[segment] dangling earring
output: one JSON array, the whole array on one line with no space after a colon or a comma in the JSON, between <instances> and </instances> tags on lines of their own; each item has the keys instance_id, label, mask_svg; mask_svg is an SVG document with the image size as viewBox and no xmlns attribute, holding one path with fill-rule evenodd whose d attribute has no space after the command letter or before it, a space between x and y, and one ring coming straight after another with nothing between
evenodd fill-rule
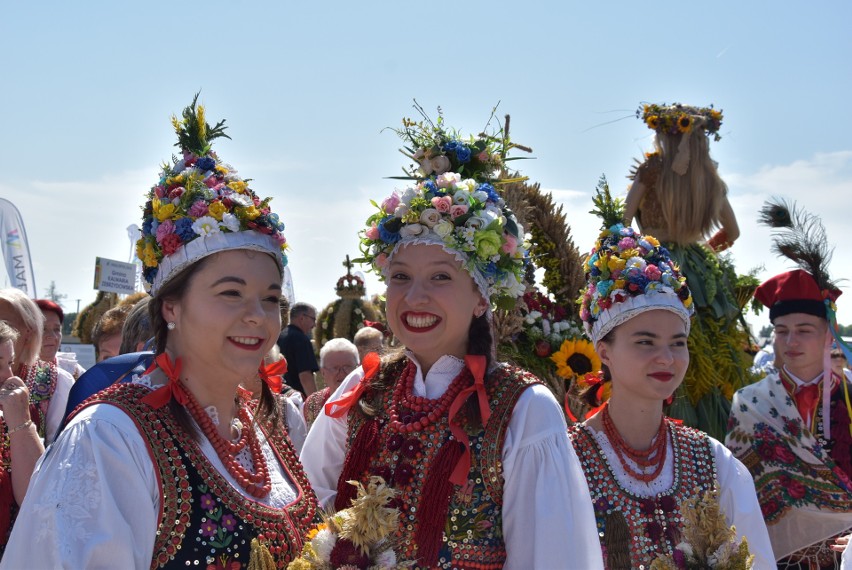
<instances>
[{"instance_id":1,"label":"dangling earring","mask_svg":"<svg viewBox=\"0 0 852 570\"><path fill-rule=\"evenodd\" d=\"M167 325L167 329L170 331L174 330L176 327L176 323L174 322L168 322Z\"/></svg>"}]
</instances>

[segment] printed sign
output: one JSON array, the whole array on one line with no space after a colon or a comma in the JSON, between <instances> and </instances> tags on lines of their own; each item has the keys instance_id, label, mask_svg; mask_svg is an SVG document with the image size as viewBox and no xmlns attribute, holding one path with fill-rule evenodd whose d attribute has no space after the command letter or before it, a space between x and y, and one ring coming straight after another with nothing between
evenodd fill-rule
<instances>
[{"instance_id":1,"label":"printed sign","mask_svg":"<svg viewBox=\"0 0 852 570\"><path fill-rule=\"evenodd\" d=\"M112 292L120 294L133 294L135 291L136 273L136 264L128 263L97 257L95 269L94 288L100 291Z\"/></svg>"}]
</instances>

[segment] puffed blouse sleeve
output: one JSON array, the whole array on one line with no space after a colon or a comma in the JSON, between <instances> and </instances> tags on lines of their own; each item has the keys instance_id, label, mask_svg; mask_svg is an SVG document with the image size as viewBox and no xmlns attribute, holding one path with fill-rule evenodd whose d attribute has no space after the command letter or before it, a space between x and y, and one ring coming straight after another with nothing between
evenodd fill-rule
<instances>
[{"instance_id":1,"label":"puffed blouse sleeve","mask_svg":"<svg viewBox=\"0 0 852 570\"><path fill-rule=\"evenodd\" d=\"M720 504L730 524L735 525L738 536L747 538L750 552L755 555L754 568L758 570L776 568L775 559L771 544L750 472L723 444L711 438L716 465L720 496Z\"/></svg>"},{"instance_id":2,"label":"puffed blouse sleeve","mask_svg":"<svg viewBox=\"0 0 852 570\"><path fill-rule=\"evenodd\" d=\"M507 552L506 569L535 568L552 568L603 569L603 561L590 494L584 473L568 437L564 415L550 391L544 385L533 385L522 394L514 408L503 447L504 488L503 507L503 527Z\"/></svg>"},{"instance_id":3,"label":"puffed blouse sleeve","mask_svg":"<svg viewBox=\"0 0 852 570\"><path fill-rule=\"evenodd\" d=\"M132 419L113 405L99 404L83 410L60 435L38 462L19 513L0 567L4 569L32 568L148 568L151 564L160 506L159 488L147 447Z\"/></svg>"},{"instance_id":4,"label":"puffed blouse sleeve","mask_svg":"<svg viewBox=\"0 0 852 570\"><path fill-rule=\"evenodd\" d=\"M299 457L309 481L322 507L332 507L337 493L338 480L342 471L347 451L347 435L348 429L347 414L334 418L327 416L322 408L319 415L311 426ZM356 386L364 375L363 369L359 367L349 375L326 402L332 402Z\"/></svg>"}]
</instances>

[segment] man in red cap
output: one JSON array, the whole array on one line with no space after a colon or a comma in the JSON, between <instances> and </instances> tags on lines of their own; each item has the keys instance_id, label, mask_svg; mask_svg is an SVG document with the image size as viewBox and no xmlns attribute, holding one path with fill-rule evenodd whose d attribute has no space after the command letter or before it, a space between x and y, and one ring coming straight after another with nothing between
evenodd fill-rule
<instances>
[{"instance_id":1,"label":"man in red cap","mask_svg":"<svg viewBox=\"0 0 852 570\"><path fill-rule=\"evenodd\" d=\"M775 276L758 287L754 297L768 309L775 334L775 348L784 365L760 381L738 391L733 400L726 444L752 473L779 568L839 568L839 556L829 548L837 535L847 534L852 525L852 434L850 430L849 387L845 379L832 373L829 355L832 342L831 328L834 324L834 302L840 294L822 272L822 286L810 272L798 269Z\"/></svg>"}]
</instances>

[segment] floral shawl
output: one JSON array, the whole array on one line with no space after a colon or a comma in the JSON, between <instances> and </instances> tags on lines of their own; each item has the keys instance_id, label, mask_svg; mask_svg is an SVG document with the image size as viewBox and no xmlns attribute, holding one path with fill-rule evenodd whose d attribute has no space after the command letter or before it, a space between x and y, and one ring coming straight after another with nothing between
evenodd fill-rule
<instances>
[{"instance_id":1,"label":"floral shawl","mask_svg":"<svg viewBox=\"0 0 852 570\"><path fill-rule=\"evenodd\" d=\"M766 522L776 559L781 559L802 549L833 537L852 527L852 482L830 455L831 444L849 445L847 441L821 441L821 413L817 417L815 435L806 428L793 400L782 382L778 372L772 372L759 382L743 388L734 395L725 444L747 466L754 478L756 490ZM832 436L839 434L849 435L849 419L843 400L843 389L838 389L833 393L831 406Z\"/></svg>"}]
</instances>

